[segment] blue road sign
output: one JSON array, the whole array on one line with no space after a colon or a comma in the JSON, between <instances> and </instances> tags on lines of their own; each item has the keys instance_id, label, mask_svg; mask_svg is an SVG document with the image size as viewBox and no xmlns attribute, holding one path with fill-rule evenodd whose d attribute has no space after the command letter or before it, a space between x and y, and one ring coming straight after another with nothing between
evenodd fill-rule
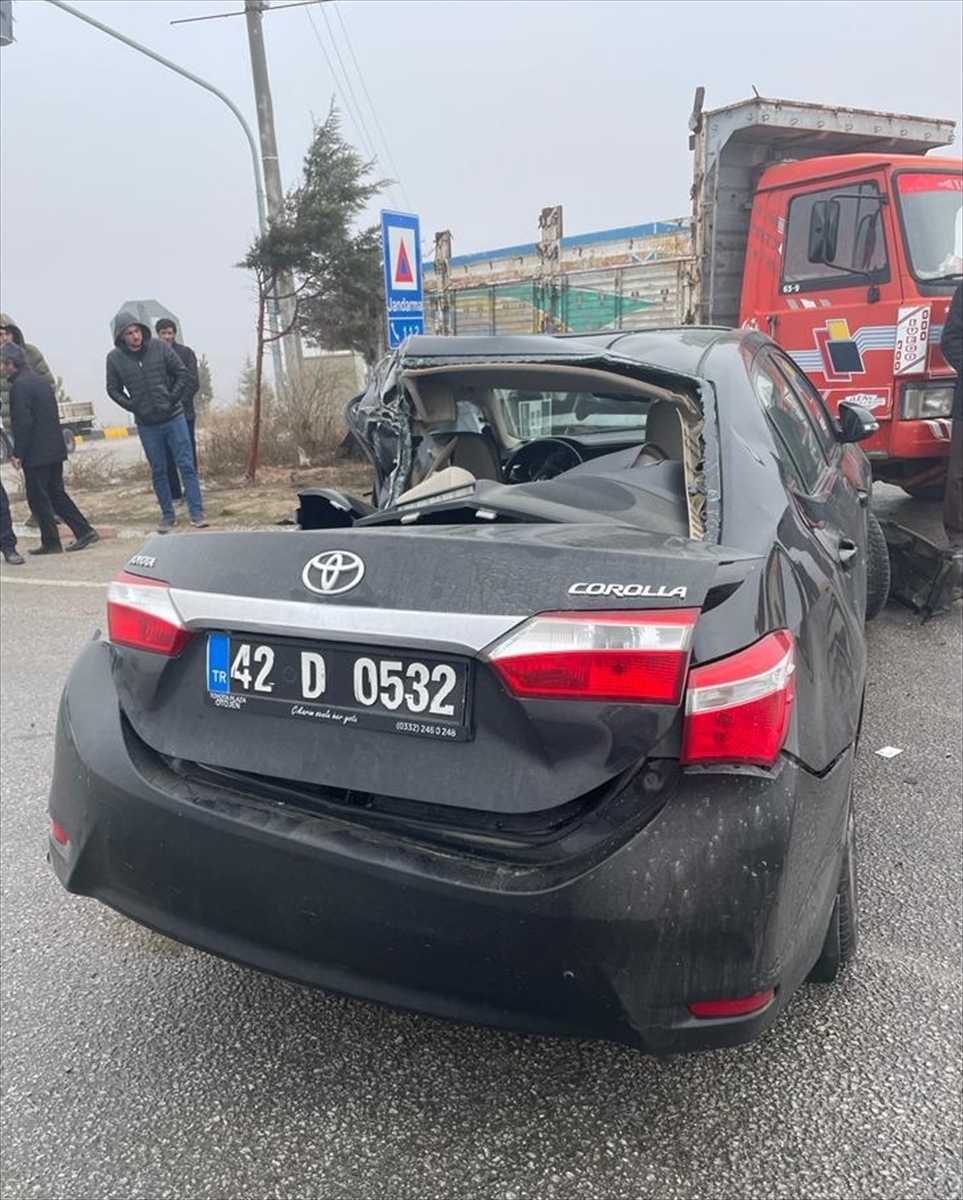
<instances>
[{"instance_id":1,"label":"blue road sign","mask_svg":"<svg viewBox=\"0 0 963 1200\"><path fill-rule=\"evenodd\" d=\"M382 210L381 218L388 338L390 348L395 348L408 336L424 333L424 313L419 218L415 215Z\"/></svg>"}]
</instances>

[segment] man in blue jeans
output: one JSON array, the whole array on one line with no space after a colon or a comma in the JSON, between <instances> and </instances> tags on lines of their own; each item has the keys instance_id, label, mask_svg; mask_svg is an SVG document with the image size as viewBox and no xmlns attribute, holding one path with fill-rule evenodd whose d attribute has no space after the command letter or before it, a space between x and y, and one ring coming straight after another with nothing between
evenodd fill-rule
<instances>
[{"instance_id":1,"label":"man in blue jeans","mask_svg":"<svg viewBox=\"0 0 963 1200\"><path fill-rule=\"evenodd\" d=\"M199 481L194 462L189 430L183 407L183 398L189 382L187 370L179 357L166 342L152 337L150 327L140 323L132 313L121 310L112 322L115 348L109 352L106 362L106 390L112 400L134 416L141 442L152 471L152 483L161 511L157 532L166 534L175 526L176 520L167 469L167 454L169 450L182 479L192 526L202 528L207 526Z\"/></svg>"}]
</instances>

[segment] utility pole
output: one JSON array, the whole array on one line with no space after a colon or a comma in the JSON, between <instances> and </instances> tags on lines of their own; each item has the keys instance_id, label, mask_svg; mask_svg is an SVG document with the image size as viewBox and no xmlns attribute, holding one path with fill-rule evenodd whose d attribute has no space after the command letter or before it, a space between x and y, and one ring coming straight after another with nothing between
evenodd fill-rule
<instances>
[{"instance_id":1,"label":"utility pole","mask_svg":"<svg viewBox=\"0 0 963 1200\"><path fill-rule=\"evenodd\" d=\"M262 13L267 5L265 0L245 0L244 6L248 35L261 148L261 155L267 201L269 224L282 219L284 203L274 123L274 118L262 24ZM279 302L282 328L288 331L282 336L288 380L295 384L300 380L302 367L302 350L300 336L294 326L295 309L293 277L285 272L278 280L280 293Z\"/></svg>"}]
</instances>

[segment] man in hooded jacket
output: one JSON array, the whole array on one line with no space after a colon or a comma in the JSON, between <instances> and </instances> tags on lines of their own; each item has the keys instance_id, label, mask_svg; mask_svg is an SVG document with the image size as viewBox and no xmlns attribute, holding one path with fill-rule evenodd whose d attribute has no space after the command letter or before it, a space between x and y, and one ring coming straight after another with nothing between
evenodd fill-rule
<instances>
[{"instance_id":1,"label":"man in hooded jacket","mask_svg":"<svg viewBox=\"0 0 963 1200\"><path fill-rule=\"evenodd\" d=\"M26 343L21 330L8 314L0 313L0 344L16 344L24 350L27 367L47 381L56 390L56 381L41 351L34 345ZM2 400L2 417L3 429L10 431L10 383L5 376L0 376L0 396Z\"/></svg>"},{"instance_id":2,"label":"man in hooded jacket","mask_svg":"<svg viewBox=\"0 0 963 1200\"><path fill-rule=\"evenodd\" d=\"M158 532L167 533L177 524L166 466L168 448L180 474L193 527L207 527L198 475L194 463L188 425L184 412L183 398L188 385L188 373L181 359L163 340L152 337L151 330L129 311L121 310L111 323L115 346L106 359L106 390L112 400L133 415L144 451L151 468L153 486L161 511Z\"/></svg>"}]
</instances>

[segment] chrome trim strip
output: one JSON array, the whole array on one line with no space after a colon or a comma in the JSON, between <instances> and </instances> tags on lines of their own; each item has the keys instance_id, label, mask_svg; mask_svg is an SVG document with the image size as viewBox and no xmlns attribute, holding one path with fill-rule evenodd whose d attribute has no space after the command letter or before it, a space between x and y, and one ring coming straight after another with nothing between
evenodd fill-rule
<instances>
[{"instance_id":1,"label":"chrome trim strip","mask_svg":"<svg viewBox=\"0 0 963 1200\"><path fill-rule=\"evenodd\" d=\"M192 629L234 630L268 635L320 637L332 641L401 646L406 645L430 646L474 654L526 619L526 615L501 615L373 608L341 604L256 598L171 588L170 597L185 626Z\"/></svg>"}]
</instances>

